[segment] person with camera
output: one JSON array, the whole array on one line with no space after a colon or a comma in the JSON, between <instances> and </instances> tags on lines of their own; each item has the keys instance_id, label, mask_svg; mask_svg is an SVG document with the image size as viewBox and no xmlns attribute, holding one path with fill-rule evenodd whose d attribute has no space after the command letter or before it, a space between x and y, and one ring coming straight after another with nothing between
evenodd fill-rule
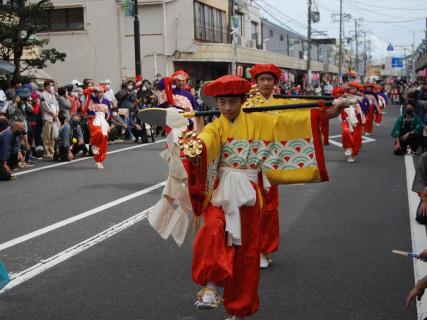
<instances>
[{"instance_id":1,"label":"person with camera","mask_svg":"<svg viewBox=\"0 0 427 320\"><path fill-rule=\"evenodd\" d=\"M23 156L20 150L20 137L25 133L24 124L21 120L17 120L5 129L0 132L0 181L9 181L16 178L13 174L13 169L16 168L18 163L23 160Z\"/></svg>"},{"instance_id":2,"label":"person with camera","mask_svg":"<svg viewBox=\"0 0 427 320\"><path fill-rule=\"evenodd\" d=\"M21 121L24 127L24 133L20 136L22 146L25 147L25 157L24 161L20 161L18 165L21 168L34 165L32 161L31 154L31 147L29 143L28 134L30 128L27 117L32 114L33 110L32 101L30 94L30 90L26 88L20 88L16 90L16 96L13 104L10 105L7 111L7 114L10 122Z\"/></svg>"},{"instance_id":3,"label":"person with camera","mask_svg":"<svg viewBox=\"0 0 427 320\"><path fill-rule=\"evenodd\" d=\"M73 114L70 123L72 135L71 136L71 150L73 154L74 158L81 151L82 151L84 155L88 154L88 150L85 144L83 132L82 128L80 124L81 123L81 119L79 115L77 114Z\"/></svg>"}]
</instances>

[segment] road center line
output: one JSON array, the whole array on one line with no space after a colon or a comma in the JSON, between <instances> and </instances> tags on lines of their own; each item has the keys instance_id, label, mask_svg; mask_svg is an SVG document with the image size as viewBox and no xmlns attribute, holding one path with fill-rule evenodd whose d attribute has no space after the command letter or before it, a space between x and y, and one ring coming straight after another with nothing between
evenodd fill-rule
<instances>
[{"instance_id":1,"label":"road center line","mask_svg":"<svg viewBox=\"0 0 427 320\"><path fill-rule=\"evenodd\" d=\"M123 197L107 203L95 208L82 213L61 221L55 223L27 234L11 240L0 244L0 251L4 250L11 247L42 235L62 227L80 220L98 213L133 199L151 192L164 186L165 185L165 181L159 183Z\"/></svg>"},{"instance_id":2,"label":"road center line","mask_svg":"<svg viewBox=\"0 0 427 320\"><path fill-rule=\"evenodd\" d=\"M78 162L86 160L93 159L92 157L83 157L85 158L80 158L73 160L69 162L61 162L50 165L48 165L41 167L27 170L14 173L16 177L17 176L35 172L44 170L56 167L58 167ZM167 141L164 139L151 143L144 144L118 149L119 150L114 150L107 152L107 155L109 155L125 151L146 147L148 146Z\"/></svg>"},{"instance_id":3,"label":"road center line","mask_svg":"<svg viewBox=\"0 0 427 320\"><path fill-rule=\"evenodd\" d=\"M131 217L99 233L94 236L79 243L47 259L43 260L31 267L16 274L11 274L11 281L0 291L0 295L9 290L29 280L47 270L59 264L103 241L147 218L153 207L152 207Z\"/></svg>"},{"instance_id":4,"label":"road center line","mask_svg":"<svg viewBox=\"0 0 427 320\"><path fill-rule=\"evenodd\" d=\"M410 155L405 155L405 161L406 175L408 198L411 233L412 247L412 252L418 253L427 248L427 242L426 227L416 222L415 218L418 205L419 199L415 192L412 191L412 185L415 174L415 167L413 161L413 157ZM414 259L414 271L415 281L417 281L421 278L427 275L427 263ZM425 296L420 302L416 301L417 309L418 319L423 320L427 315L427 298Z\"/></svg>"}]
</instances>

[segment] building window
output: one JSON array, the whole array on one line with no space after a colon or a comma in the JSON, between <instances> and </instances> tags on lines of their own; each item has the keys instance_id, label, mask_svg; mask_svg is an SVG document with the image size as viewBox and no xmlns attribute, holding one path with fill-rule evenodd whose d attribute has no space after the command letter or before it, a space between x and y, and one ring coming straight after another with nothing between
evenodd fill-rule
<instances>
[{"instance_id":1,"label":"building window","mask_svg":"<svg viewBox=\"0 0 427 320\"><path fill-rule=\"evenodd\" d=\"M54 9L50 11L46 12L46 14L36 17L36 23L38 27L38 32L50 32L69 31L73 31L84 30L84 16L83 7L76 8L66 8Z\"/></svg>"},{"instance_id":2,"label":"building window","mask_svg":"<svg viewBox=\"0 0 427 320\"><path fill-rule=\"evenodd\" d=\"M251 21L251 40L253 40L254 41L257 48L259 47L258 38L258 23Z\"/></svg>"},{"instance_id":3,"label":"building window","mask_svg":"<svg viewBox=\"0 0 427 320\"><path fill-rule=\"evenodd\" d=\"M272 37L273 37L273 30L270 29L269 32L269 36Z\"/></svg>"},{"instance_id":4,"label":"building window","mask_svg":"<svg viewBox=\"0 0 427 320\"><path fill-rule=\"evenodd\" d=\"M219 43L225 43L227 39L227 30L226 17L225 12L199 2L195 0L194 5L194 14L195 38L196 40Z\"/></svg>"},{"instance_id":5,"label":"building window","mask_svg":"<svg viewBox=\"0 0 427 320\"><path fill-rule=\"evenodd\" d=\"M284 37L282 33L280 36L280 41L283 41L284 39Z\"/></svg>"}]
</instances>

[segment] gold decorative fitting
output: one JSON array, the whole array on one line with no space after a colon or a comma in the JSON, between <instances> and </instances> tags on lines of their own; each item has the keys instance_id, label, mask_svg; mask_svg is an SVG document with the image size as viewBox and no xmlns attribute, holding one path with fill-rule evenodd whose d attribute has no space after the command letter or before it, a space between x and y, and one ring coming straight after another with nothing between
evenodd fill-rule
<instances>
[{"instance_id":1,"label":"gold decorative fitting","mask_svg":"<svg viewBox=\"0 0 427 320\"><path fill-rule=\"evenodd\" d=\"M178 136L178 143L180 150L182 150L185 155L186 156L192 158L196 157L202 153L203 147L201 142L197 137L197 133L194 131L190 131L192 130L184 129Z\"/></svg>"}]
</instances>

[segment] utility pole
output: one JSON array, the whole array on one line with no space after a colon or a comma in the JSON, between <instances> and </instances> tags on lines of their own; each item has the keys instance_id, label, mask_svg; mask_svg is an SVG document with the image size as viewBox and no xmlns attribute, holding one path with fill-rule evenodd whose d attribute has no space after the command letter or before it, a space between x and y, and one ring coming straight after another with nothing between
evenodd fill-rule
<instances>
[{"instance_id":1,"label":"utility pole","mask_svg":"<svg viewBox=\"0 0 427 320\"><path fill-rule=\"evenodd\" d=\"M413 32L413 38L412 49L411 70L411 81L415 81L416 77L415 79L415 32Z\"/></svg>"},{"instance_id":2,"label":"utility pole","mask_svg":"<svg viewBox=\"0 0 427 320\"><path fill-rule=\"evenodd\" d=\"M141 68L141 60L140 39L140 25L138 15L138 0L133 0L134 2L133 6L134 8L134 36L135 58L135 72L136 78L135 76L136 81L140 80L142 75L140 74L142 73Z\"/></svg>"},{"instance_id":3,"label":"utility pole","mask_svg":"<svg viewBox=\"0 0 427 320\"><path fill-rule=\"evenodd\" d=\"M308 25L307 46L308 44L307 53L307 87L311 86L312 73L311 72L311 46L312 26L312 0L308 0Z\"/></svg>"},{"instance_id":4,"label":"utility pole","mask_svg":"<svg viewBox=\"0 0 427 320\"><path fill-rule=\"evenodd\" d=\"M366 37L366 32L367 31L363 32L364 36L364 51L363 60L364 58L363 63L363 72L364 78L366 78L367 68L367 54Z\"/></svg>"},{"instance_id":5,"label":"utility pole","mask_svg":"<svg viewBox=\"0 0 427 320\"><path fill-rule=\"evenodd\" d=\"M359 73L359 64L358 47L358 25L356 17L355 20L355 45L356 53L355 60L356 68L356 72Z\"/></svg>"},{"instance_id":6,"label":"utility pole","mask_svg":"<svg viewBox=\"0 0 427 320\"><path fill-rule=\"evenodd\" d=\"M238 28L236 30L232 30L231 32L232 36L233 54L232 57L231 70L231 74L236 76L237 72L237 39L236 35ZM233 18L234 20L235 18L235 1L233 0L231 2L232 9L231 7L231 10Z\"/></svg>"},{"instance_id":7,"label":"utility pole","mask_svg":"<svg viewBox=\"0 0 427 320\"><path fill-rule=\"evenodd\" d=\"M340 6L339 23L340 27L339 28L339 81L341 84L342 80L342 40L343 34L342 36L343 30L343 0L340 0Z\"/></svg>"}]
</instances>

